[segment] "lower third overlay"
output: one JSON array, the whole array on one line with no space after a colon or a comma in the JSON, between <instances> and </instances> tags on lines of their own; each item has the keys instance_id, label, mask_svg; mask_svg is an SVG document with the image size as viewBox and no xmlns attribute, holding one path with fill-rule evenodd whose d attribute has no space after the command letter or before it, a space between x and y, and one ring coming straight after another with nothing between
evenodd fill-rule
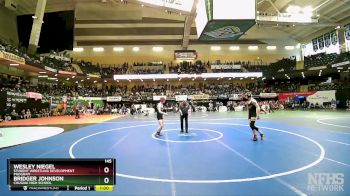
<instances>
[{"instance_id":1,"label":"lower third overlay","mask_svg":"<svg viewBox=\"0 0 350 196\"><path fill-rule=\"evenodd\" d=\"M115 159L111 158L106 158L104 159L8 159L7 182L11 191L113 191L115 186L116 170Z\"/></svg>"}]
</instances>

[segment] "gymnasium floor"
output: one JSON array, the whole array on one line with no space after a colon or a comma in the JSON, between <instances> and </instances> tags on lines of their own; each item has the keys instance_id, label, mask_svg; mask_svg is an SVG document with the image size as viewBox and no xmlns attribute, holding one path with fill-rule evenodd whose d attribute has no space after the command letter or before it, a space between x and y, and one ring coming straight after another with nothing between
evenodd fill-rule
<instances>
[{"instance_id":1,"label":"gymnasium floor","mask_svg":"<svg viewBox=\"0 0 350 196\"><path fill-rule=\"evenodd\" d=\"M190 118L190 135L179 135L179 124L178 117L173 114L165 117L166 124L163 137L157 139L151 136L157 127L157 123L154 116L147 117L141 116L124 117L82 127L44 139L7 148L0 150L0 195L112 195L267 195L350 195L350 112L279 111L271 114L263 115L261 120L257 124L266 134L265 140L256 142L251 141L251 132L246 118L247 114L243 112L211 113L194 113ZM6 183L6 158L109 158L117 158L117 180L114 192L107 193L87 192L9 192ZM321 191L309 188L315 184L310 184L309 178L320 173L341 173L344 177L343 190Z\"/></svg>"}]
</instances>

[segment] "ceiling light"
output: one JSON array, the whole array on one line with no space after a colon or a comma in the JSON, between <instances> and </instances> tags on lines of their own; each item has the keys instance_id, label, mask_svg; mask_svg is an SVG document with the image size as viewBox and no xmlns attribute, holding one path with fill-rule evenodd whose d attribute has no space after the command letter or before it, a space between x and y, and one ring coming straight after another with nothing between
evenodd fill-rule
<instances>
[{"instance_id":1,"label":"ceiling light","mask_svg":"<svg viewBox=\"0 0 350 196\"><path fill-rule=\"evenodd\" d=\"M83 80L82 78L81 82L85 81Z\"/></svg>"},{"instance_id":2,"label":"ceiling light","mask_svg":"<svg viewBox=\"0 0 350 196\"><path fill-rule=\"evenodd\" d=\"M37 73L41 74L46 74L46 72L44 71L42 71Z\"/></svg>"},{"instance_id":3,"label":"ceiling light","mask_svg":"<svg viewBox=\"0 0 350 196\"><path fill-rule=\"evenodd\" d=\"M122 47L115 47L114 46L113 51L120 52L124 51L124 48Z\"/></svg>"},{"instance_id":4,"label":"ceiling light","mask_svg":"<svg viewBox=\"0 0 350 196\"><path fill-rule=\"evenodd\" d=\"M93 48L93 51L96 52L103 52L104 50L104 48L102 47L97 47Z\"/></svg>"},{"instance_id":5,"label":"ceiling light","mask_svg":"<svg viewBox=\"0 0 350 196\"><path fill-rule=\"evenodd\" d=\"M37 19L38 17L34 15L32 17L33 19Z\"/></svg>"},{"instance_id":6,"label":"ceiling light","mask_svg":"<svg viewBox=\"0 0 350 196\"><path fill-rule=\"evenodd\" d=\"M340 29L342 27L338 26L336 27L334 28L336 29Z\"/></svg>"},{"instance_id":7,"label":"ceiling light","mask_svg":"<svg viewBox=\"0 0 350 196\"><path fill-rule=\"evenodd\" d=\"M72 78L75 78L75 76L72 76Z\"/></svg>"},{"instance_id":8,"label":"ceiling light","mask_svg":"<svg viewBox=\"0 0 350 196\"><path fill-rule=\"evenodd\" d=\"M163 51L163 47L160 47L156 46L151 49L156 52L160 52Z\"/></svg>"},{"instance_id":9,"label":"ceiling light","mask_svg":"<svg viewBox=\"0 0 350 196\"><path fill-rule=\"evenodd\" d=\"M71 79L69 78L65 79L68 81Z\"/></svg>"},{"instance_id":10,"label":"ceiling light","mask_svg":"<svg viewBox=\"0 0 350 196\"><path fill-rule=\"evenodd\" d=\"M108 80L104 80L105 84L107 81Z\"/></svg>"},{"instance_id":11,"label":"ceiling light","mask_svg":"<svg viewBox=\"0 0 350 196\"><path fill-rule=\"evenodd\" d=\"M131 49L135 52L137 52L141 49L138 47L134 47Z\"/></svg>"},{"instance_id":12,"label":"ceiling light","mask_svg":"<svg viewBox=\"0 0 350 196\"><path fill-rule=\"evenodd\" d=\"M266 46L267 50L276 50L277 47L275 46L267 46L267 48Z\"/></svg>"},{"instance_id":13,"label":"ceiling light","mask_svg":"<svg viewBox=\"0 0 350 196\"><path fill-rule=\"evenodd\" d=\"M295 47L293 46L285 46L285 49L288 50L294 50Z\"/></svg>"},{"instance_id":14,"label":"ceiling light","mask_svg":"<svg viewBox=\"0 0 350 196\"><path fill-rule=\"evenodd\" d=\"M97 83L96 79L94 82L95 83Z\"/></svg>"},{"instance_id":15,"label":"ceiling light","mask_svg":"<svg viewBox=\"0 0 350 196\"><path fill-rule=\"evenodd\" d=\"M54 75L55 77L59 75L57 74Z\"/></svg>"},{"instance_id":16,"label":"ceiling light","mask_svg":"<svg viewBox=\"0 0 350 196\"><path fill-rule=\"evenodd\" d=\"M78 47L77 48L73 48L73 52L83 52L84 50L84 48Z\"/></svg>"},{"instance_id":17,"label":"ceiling light","mask_svg":"<svg viewBox=\"0 0 350 196\"><path fill-rule=\"evenodd\" d=\"M87 79L88 80L90 80L89 76Z\"/></svg>"},{"instance_id":18,"label":"ceiling light","mask_svg":"<svg viewBox=\"0 0 350 196\"><path fill-rule=\"evenodd\" d=\"M221 49L221 47L219 46L211 46L211 50L214 51L220 51Z\"/></svg>"},{"instance_id":19,"label":"ceiling light","mask_svg":"<svg viewBox=\"0 0 350 196\"><path fill-rule=\"evenodd\" d=\"M235 51L240 50L240 46L231 46L230 45L229 50Z\"/></svg>"},{"instance_id":20,"label":"ceiling light","mask_svg":"<svg viewBox=\"0 0 350 196\"><path fill-rule=\"evenodd\" d=\"M258 46L248 46L248 50L258 50Z\"/></svg>"},{"instance_id":21,"label":"ceiling light","mask_svg":"<svg viewBox=\"0 0 350 196\"><path fill-rule=\"evenodd\" d=\"M15 63L11 63L10 66L19 66L19 64ZM46 72L45 71L45 73L46 73Z\"/></svg>"},{"instance_id":22,"label":"ceiling light","mask_svg":"<svg viewBox=\"0 0 350 196\"><path fill-rule=\"evenodd\" d=\"M37 77L42 78L47 78L49 76L47 75L40 75Z\"/></svg>"}]
</instances>

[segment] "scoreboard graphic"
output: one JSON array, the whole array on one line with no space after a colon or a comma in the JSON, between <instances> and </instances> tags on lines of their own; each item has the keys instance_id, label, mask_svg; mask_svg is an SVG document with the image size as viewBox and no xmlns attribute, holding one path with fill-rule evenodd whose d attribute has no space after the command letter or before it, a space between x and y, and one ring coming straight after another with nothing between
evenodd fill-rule
<instances>
[{"instance_id":1,"label":"scoreboard graphic","mask_svg":"<svg viewBox=\"0 0 350 196\"><path fill-rule=\"evenodd\" d=\"M8 159L7 182L11 191L112 191L115 185L116 177L115 173L116 173L115 159L111 158L107 158L105 159Z\"/></svg>"}]
</instances>

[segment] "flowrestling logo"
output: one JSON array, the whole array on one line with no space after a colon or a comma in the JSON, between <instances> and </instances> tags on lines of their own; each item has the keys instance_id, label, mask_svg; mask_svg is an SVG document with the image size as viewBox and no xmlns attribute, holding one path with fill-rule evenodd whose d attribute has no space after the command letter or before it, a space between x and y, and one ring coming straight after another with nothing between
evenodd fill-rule
<instances>
[{"instance_id":1,"label":"flowrestling logo","mask_svg":"<svg viewBox=\"0 0 350 196\"><path fill-rule=\"evenodd\" d=\"M344 192L344 174L342 173L308 173L308 184L307 189L308 191L319 192Z\"/></svg>"}]
</instances>

